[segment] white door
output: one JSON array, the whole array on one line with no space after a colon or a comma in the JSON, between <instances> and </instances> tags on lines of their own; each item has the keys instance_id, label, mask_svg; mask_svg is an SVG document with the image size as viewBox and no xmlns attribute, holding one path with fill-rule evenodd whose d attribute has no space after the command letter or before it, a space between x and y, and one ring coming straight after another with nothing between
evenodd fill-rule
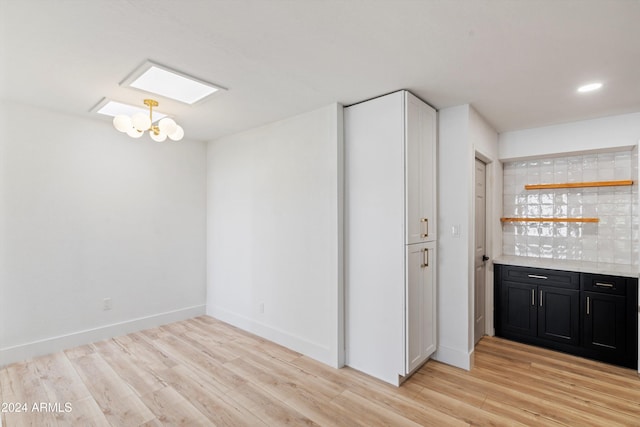
<instances>
[{"instance_id":1,"label":"white door","mask_svg":"<svg viewBox=\"0 0 640 427\"><path fill-rule=\"evenodd\" d=\"M474 257L475 277L474 332L475 344L479 341L485 333L485 315L486 265L486 233L485 229L486 221L486 164L476 158L475 165L475 232Z\"/></svg>"},{"instance_id":2,"label":"white door","mask_svg":"<svg viewBox=\"0 0 640 427\"><path fill-rule=\"evenodd\" d=\"M406 368L404 375L419 367L436 349L436 317L435 304L436 298L435 275L435 241L424 244L407 246L407 279L405 332L406 336Z\"/></svg>"},{"instance_id":3,"label":"white door","mask_svg":"<svg viewBox=\"0 0 640 427\"><path fill-rule=\"evenodd\" d=\"M436 114L435 110L407 91L405 101L405 117L406 149L405 154L406 176L406 214L407 244L412 244L436 240L436 211L435 207L436 199Z\"/></svg>"}]
</instances>

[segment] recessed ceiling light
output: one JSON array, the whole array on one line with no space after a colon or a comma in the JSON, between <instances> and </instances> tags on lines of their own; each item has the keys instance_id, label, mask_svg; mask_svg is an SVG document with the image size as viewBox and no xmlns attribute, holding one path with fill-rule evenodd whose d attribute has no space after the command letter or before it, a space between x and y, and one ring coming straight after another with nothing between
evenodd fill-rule
<instances>
[{"instance_id":1,"label":"recessed ceiling light","mask_svg":"<svg viewBox=\"0 0 640 427\"><path fill-rule=\"evenodd\" d=\"M191 105L211 95L217 91L226 89L201 80L150 61L146 61L121 83L121 86L127 86L142 90L179 101Z\"/></svg>"},{"instance_id":2,"label":"recessed ceiling light","mask_svg":"<svg viewBox=\"0 0 640 427\"><path fill-rule=\"evenodd\" d=\"M150 110L143 108L105 99L98 104L91 110L97 113L113 117L120 115L132 116L137 113L143 113L148 115L149 111ZM153 109L153 123L167 116L166 114L160 113Z\"/></svg>"},{"instance_id":3,"label":"recessed ceiling light","mask_svg":"<svg viewBox=\"0 0 640 427\"><path fill-rule=\"evenodd\" d=\"M594 82L596 83L592 83L581 86L576 90L581 93L582 93L594 91L600 89L603 85L603 84L599 82Z\"/></svg>"}]
</instances>

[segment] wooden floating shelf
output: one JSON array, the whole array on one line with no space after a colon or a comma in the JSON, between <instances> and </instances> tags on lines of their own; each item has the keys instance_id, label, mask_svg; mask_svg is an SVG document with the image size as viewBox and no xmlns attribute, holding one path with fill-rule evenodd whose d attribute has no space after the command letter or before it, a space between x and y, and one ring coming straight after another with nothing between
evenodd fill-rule
<instances>
[{"instance_id":1,"label":"wooden floating shelf","mask_svg":"<svg viewBox=\"0 0 640 427\"><path fill-rule=\"evenodd\" d=\"M597 187L620 186L628 186L633 185L633 180L619 180L617 181L606 181L584 182L567 183L553 184L531 184L525 185L525 190L546 189L573 188Z\"/></svg>"},{"instance_id":2,"label":"wooden floating shelf","mask_svg":"<svg viewBox=\"0 0 640 427\"><path fill-rule=\"evenodd\" d=\"M595 223L599 222L599 218L522 218L508 217L504 217L500 219L502 223L507 222L560 222L583 223Z\"/></svg>"}]
</instances>

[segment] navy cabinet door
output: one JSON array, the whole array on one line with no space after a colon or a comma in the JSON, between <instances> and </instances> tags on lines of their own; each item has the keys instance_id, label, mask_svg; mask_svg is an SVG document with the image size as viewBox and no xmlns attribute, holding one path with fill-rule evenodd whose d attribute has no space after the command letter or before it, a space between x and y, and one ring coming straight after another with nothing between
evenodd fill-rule
<instances>
[{"instance_id":1,"label":"navy cabinet door","mask_svg":"<svg viewBox=\"0 0 640 427\"><path fill-rule=\"evenodd\" d=\"M624 296L584 291L582 298L582 314L584 331L583 334L583 346L589 348L597 350L603 354L620 356L624 356L626 351L626 300Z\"/></svg>"},{"instance_id":2,"label":"navy cabinet door","mask_svg":"<svg viewBox=\"0 0 640 427\"><path fill-rule=\"evenodd\" d=\"M501 327L504 332L527 336L536 336L537 332L537 317L536 312L537 290L537 286L506 281L502 283L501 296L501 307L500 311L501 321Z\"/></svg>"},{"instance_id":3,"label":"navy cabinet door","mask_svg":"<svg viewBox=\"0 0 640 427\"><path fill-rule=\"evenodd\" d=\"M579 327L580 323L579 302L579 291L540 286L538 289L538 337L564 343L578 345L580 340Z\"/></svg>"}]
</instances>

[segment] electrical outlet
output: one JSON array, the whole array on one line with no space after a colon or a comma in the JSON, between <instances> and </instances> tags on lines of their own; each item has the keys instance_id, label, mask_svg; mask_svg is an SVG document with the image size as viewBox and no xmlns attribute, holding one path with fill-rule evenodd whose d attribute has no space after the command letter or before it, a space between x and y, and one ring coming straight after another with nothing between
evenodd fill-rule
<instances>
[{"instance_id":1,"label":"electrical outlet","mask_svg":"<svg viewBox=\"0 0 640 427\"><path fill-rule=\"evenodd\" d=\"M112 308L112 299L110 298L104 298L103 301L103 310L106 311L111 310Z\"/></svg>"},{"instance_id":2,"label":"electrical outlet","mask_svg":"<svg viewBox=\"0 0 640 427\"><path fill-rule=\"evenodd\" d=\"M261 314L264 314L265 311L264 302L260 302L259 306L259 310Z\"/></svg>"}]
</instances>

